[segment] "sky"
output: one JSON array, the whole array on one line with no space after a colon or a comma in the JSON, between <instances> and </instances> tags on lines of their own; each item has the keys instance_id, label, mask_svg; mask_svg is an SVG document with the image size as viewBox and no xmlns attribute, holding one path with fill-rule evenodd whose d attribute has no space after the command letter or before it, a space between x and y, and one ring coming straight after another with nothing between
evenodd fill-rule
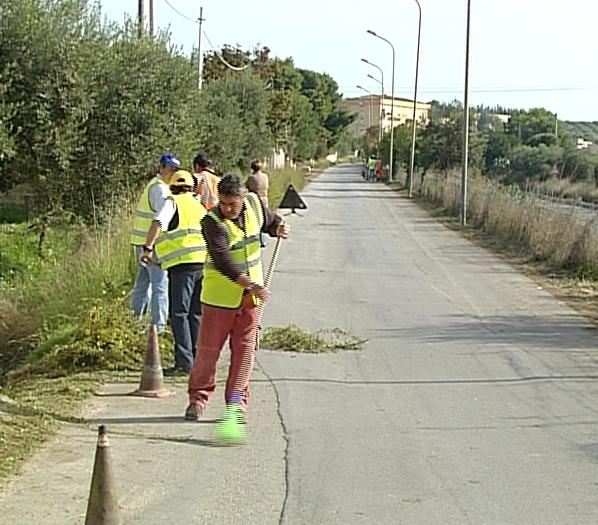
<instances>
[{"instance_id":1,"label":"sky","mask_svg":"<svg viewBox=\"0 0 598 525\"><path fill-rule=\"evenodd\" d=\"M297 67L328 73L338 83L340 92L346 97L365 95L356 85L380 93L380 85L366 75L380 77L378 70L362 62L361 57L378 65L384 72L385 94L391 95L392 53L390 45L365 32L370 29L390 41L396 50L394 96L413 98L416 62L418 11L416 0L302 0L292 2L281 0L154 0L157 27L170 30L172 41L188 53L197 45L199 9L202 5L204 18L202 46L204 50L218 49L225 44L240 45L243 50L259 45L269 46L272 55L282 58L292 57ZM598 121L598 46L596 38L598 7L596 0L471 0L469 84L469 105L501 106L516 109L543 107L557 114L560 120ZM463 101L464 93L467 0L420 0L422 20L418 83L418 100ZM127 15L136 16L138 0L100 0L103 14L110 20L122 22ZM149 10L149 0L145 0L146 15Z\"/></svg>"}]
</instances>

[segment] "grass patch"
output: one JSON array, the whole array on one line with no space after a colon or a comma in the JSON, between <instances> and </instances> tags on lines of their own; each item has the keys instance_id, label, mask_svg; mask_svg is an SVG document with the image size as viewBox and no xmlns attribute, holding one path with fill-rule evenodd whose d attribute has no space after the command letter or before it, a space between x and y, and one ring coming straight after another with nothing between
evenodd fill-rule
<instances>
[{"instance_id":1,"label":"grass patch","mask_svg":"<svg viewBox=\"0 0 598 525\"><path fill-rule=\"evenodd\" d=\"M264 330L261 336L260 343L262 346L277 350L308 353L336 352L342 350L356 350L361 349L368 339L357 337L339 328L327 329L322 329L315 333L311 333L303 330L295 325L291 324L284 327L269 327Z\"/></svg>"},{"instance_id":2,"label":"grass patch","mask_svg":"<svg viewBox=\"0 0 598 525\"><path fill-rule=\"evenodd\" d=\"M76 376L57 378L38 377L5 385L0 390L0 484L19 472L20 466L24 460L31 456L46 439L59 429L64 422L77 420L76 414L80 411L82 404L99 386L98 378L88 374L80 374Z\"/></svg>"}]
</instances>

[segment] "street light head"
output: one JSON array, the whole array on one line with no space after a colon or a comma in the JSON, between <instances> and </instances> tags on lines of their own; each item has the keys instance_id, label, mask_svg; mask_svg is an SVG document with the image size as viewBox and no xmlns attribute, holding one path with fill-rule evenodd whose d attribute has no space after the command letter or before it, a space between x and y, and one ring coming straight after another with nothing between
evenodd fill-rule
<instances>
[{"instance_id":1,"label":"street light head","mask_svg":"<svg viewBox=\"0 0 598 525\"><path fill-rule=\"evenodd\" d=\"M372 35L374 36L378 36L375 32L371 30L367 30L367 33Z\"/></svg>"},{"instance_id":2,"label":"street light head","mask_svg":"<svg viewBox=\"0 0 598 525\"><path fill-rule=\"evenodd\" d=\"M374 80L378 80L370 74L369 74L366 76Z\"/></svg>"},{"instance_id":3,"label":"street light head","mask_svg":"<svg viewBox=\"0 0 598 525\"><path fill-rule=\"evenodd\" d=\"M370 64L370 63L367 59L363 58L361 58L361 61L365 63Z\"/></svg>"}]
</instances>

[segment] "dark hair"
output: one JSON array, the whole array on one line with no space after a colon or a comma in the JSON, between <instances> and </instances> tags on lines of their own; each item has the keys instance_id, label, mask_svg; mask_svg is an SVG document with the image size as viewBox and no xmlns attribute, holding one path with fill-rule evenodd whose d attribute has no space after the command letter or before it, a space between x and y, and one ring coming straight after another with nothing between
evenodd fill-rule
<instances>
[{"instance_id":1,"label":"dark hair","mask_svg":"<svg viewBox=\"0 0 598 525\"><path fill-rule=\"evenodd\" d=\"M202 152L201 152L197 154L193 160L193 165L195 166L196 165L201 168L205 168L212 167L213 163L212 163L211 159L209 159L206 153Z\"/></svg>"},{"instance_id":2,"label":"dark hair","mask_svg":"<svg viewBox=\"0 0 598 525\"><path fill-rule=\"evenodd\" d=\"M261 170L262 166L261 162L258 160L253 160L250 165L252 172L257 172Z\"/></svg>"},{"instance_id":3,"label":"dark hair","mask_svg":"<svg viewBox=\"0 0 598 525\"><path fill-rule=\"evenodd\" d=\"M193 189L188 186L170 186L170 190L173 195L177 195L185 193L188 193L193 191Z\"/></svg>"},{"instance_id":4,"label":"dark hair","mask_svg":"<svg viewBox=\"0 0 598 525\"><path fill-rule=\"evenodd\" d=\"M233 173L228 173L222 177L218 184L218 194L226 196L242 196L246 193L240 177Z\"/></svg>"}]
</instances>

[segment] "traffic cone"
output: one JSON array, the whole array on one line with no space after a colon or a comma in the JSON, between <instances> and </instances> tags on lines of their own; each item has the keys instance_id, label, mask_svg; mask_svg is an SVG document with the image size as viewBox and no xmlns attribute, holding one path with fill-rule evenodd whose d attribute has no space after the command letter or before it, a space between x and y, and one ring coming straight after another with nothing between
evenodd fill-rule
<instances>
[{"instance_id":1,"label":"traffic cone","mask_svg":"<svg viewBox=\"0 0 598 525\"><path fill-rule=\"evenodd\" d=\"M109 453L109 441L107 435L107 430L105 425L99 426L98 439L86 516L85 525L120 525L119 510Z\"/></svg>"},{"instance_id":2,"label":"traffic cone","mask_svg":"<svg viewBox=\"0 0 598 525\"><path fill-rule=\"evenodd\" d=\"M165 389L163 383L163 371L161 363L158 340L157 330L155 325L150 325L148 329L148 343L146 352L145 361L140 381L140 385L138 389L131 393L131 395L157 398L169 396L175 393Z\"/></svg>"}]
</instances>

